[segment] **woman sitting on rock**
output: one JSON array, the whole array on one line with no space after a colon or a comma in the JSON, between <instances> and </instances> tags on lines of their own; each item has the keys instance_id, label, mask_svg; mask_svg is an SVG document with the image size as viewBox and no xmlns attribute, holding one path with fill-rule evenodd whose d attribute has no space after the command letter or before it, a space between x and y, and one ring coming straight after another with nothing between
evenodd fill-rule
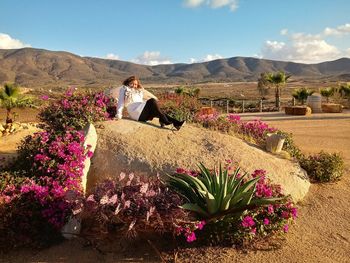
<instances>
[{"instance_id":1,"label":"woman sitting on rock","mask_svg":"<svg viewBox=\"0 0 350 263\"><path fill-rule=\"evenodd\" d=\"M179 121L163 113L160 109L156 99L155 98L151 98L144 102L144 90L139 80L136 76L132 76L123 81L123 85L120 89L119 94L116 118L121 119L122 117L122 113L125 106L130 117L135 120L145 122L154 118L159 118L159 120L161 127L172 124L178 131L185 121Z\"/></svg>"}]
</instances>

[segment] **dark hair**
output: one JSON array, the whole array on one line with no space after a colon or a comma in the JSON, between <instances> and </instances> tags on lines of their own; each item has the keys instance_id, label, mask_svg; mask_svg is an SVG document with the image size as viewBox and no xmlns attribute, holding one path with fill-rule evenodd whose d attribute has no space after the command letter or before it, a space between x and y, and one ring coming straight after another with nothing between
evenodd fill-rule
<instances>
[{"instance_id":1,"label":"dark hair","mask_svg":"<svg viewBox=\"0 0 350 263\"><path fill-rule=\"evenodd\" d=\"M142 86L139 79L135 76L130 76L130 77L124 80L122 84L126 86L129 86L130 82L134 81L135 79L138 83L137 89L142 89Z\"/></svg>"}]
</instances>

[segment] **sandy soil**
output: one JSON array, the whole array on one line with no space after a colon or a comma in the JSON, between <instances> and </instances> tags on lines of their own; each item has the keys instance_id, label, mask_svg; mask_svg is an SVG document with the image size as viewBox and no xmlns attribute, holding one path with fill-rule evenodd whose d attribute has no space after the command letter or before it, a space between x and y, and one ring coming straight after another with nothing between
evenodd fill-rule
<instances>
[{"instance_id":1,"label":"sandy soil","mask_svg":"<svg viewBox=\"0 0 350 263\"><path fill-rule=\"evenodd\" d=\"M266 120L269 124L282 130L293 133L296 142L303 151L311 153L323 150L330 152L342 152L346 163L346 172L340 182L329 184L313 184L306 198L299 206L299 218L295 225L291 226L290 231L287 236L280 248L242 251L231 248L190 248L178 250L176 254L166 251L163 245L170 241L153 240L153 245L159 248L162 257L170 261L183 262L323 262L350 262L350 211L348 207L350 192L350 121L349 117L331 118L322 119L284 119L272 118ZM146 242L129 245L129 246L111 243L104 247L100 247L101 251L96 250L83 239L77 239L70 241L66 241L60 244L44 250L33 250L23 249L0 256L0 262L144 262L161 262L161 257L151 245Z\"/></svg>"}]
</instances>

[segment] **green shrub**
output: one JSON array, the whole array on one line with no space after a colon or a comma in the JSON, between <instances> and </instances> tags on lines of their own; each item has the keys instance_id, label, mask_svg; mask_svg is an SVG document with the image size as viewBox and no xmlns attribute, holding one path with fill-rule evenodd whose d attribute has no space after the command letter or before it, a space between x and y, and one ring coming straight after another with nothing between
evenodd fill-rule
<instances>
[{"instance_id":1,"label":"green shrub","mask_svg":"<svg viewBox=\"0 0 350 263\"><path fill-rule=\"evenodd\" d=\"M0 173L0 192L1 192L9 185L14 185L16 186L21 184L26 178L24 174L23 176L23 173L19 171L12 172L8 171L3 171L1 172Z\"/></svg>"},{"instance_id":2,"label":"green shrub","mask_svg":"<svg viewBox=\"0 0 350 263\"><path fill-rule=\"evenodd\" d=\"M184 120L192 122L196 114L202 106L196 97L191 96L184 94L165 94L160 96L159 97L159 103L162 110L167 114L168 114L174 118L180 120Z\"/></svg>"},{"instance_id":3,"label":"green shrub","mask_svg":"<svg viewBox=\"0 0 350 263\"><path fill-rule=\"evenodd\" d=\"M306 157L301 158L299 161L301 168L305 169L311 179L317 182L330 182L337 181L343 175L344 167L344 163L343 159L340 154L336 153L332 153L332 154L321 151L320 153Z\"/></svg>"}]
</instances>

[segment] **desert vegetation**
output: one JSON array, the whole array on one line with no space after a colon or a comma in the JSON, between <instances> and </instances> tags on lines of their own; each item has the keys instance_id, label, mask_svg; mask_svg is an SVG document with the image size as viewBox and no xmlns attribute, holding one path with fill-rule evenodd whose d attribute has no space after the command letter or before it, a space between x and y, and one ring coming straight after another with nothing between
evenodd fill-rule
<instances>
[{"instance_id":1,"label":"desert vegetation","mask_svg":"<svg viewBox=\"0 0 350 263\"><path fill-rule=\"evenodd\" d=\"M99 238L109 234L130 238L154 233L171 236L185 247L187 243L195 242L202 245L234 245L238 247L249 246L255 242L263 240L268 243L270 238L282 236L288 231L289 224L293 223L297 216L297 208L290 198L282 194L281 187L270 182L265 171L256 169L251 175L242 170L234 160L224 160L216 167L206 167L200 164L190 170L181 167L165 178L155 177L144 178L137 175L121 173L117 181L108 181L96 186L91 195L84 197L81 184L84 161L93 155L88 146L84 147L84 134L81 130L87 123L106 120L113 117L107 111L112 102L102 93L76 93L69 88L63 97L44 106L39 114L44 130L26 138L19 147L17 160L10 166L1 168L0 179L0 209L1 219L0 232L2 250L25 245L43 247L62 240L61 230L73 217L88 223L82 233L89 233L89 227L98 226L93 228ZM287 138L283 149L289 154L289 158L295 158L315 182L330 182L339 180L343 172L343 162L341 156L322 152L317 155L307 156L295 145L292 136L276 129L259 120L244 122L236 114L222 114L215 109L203 110L196 97L189 93L180 92L160 97L162 108L170 114L183 117L195 125L237 136L264 149L268 133L281 133Z\"/></svg>"}]
</instances>

